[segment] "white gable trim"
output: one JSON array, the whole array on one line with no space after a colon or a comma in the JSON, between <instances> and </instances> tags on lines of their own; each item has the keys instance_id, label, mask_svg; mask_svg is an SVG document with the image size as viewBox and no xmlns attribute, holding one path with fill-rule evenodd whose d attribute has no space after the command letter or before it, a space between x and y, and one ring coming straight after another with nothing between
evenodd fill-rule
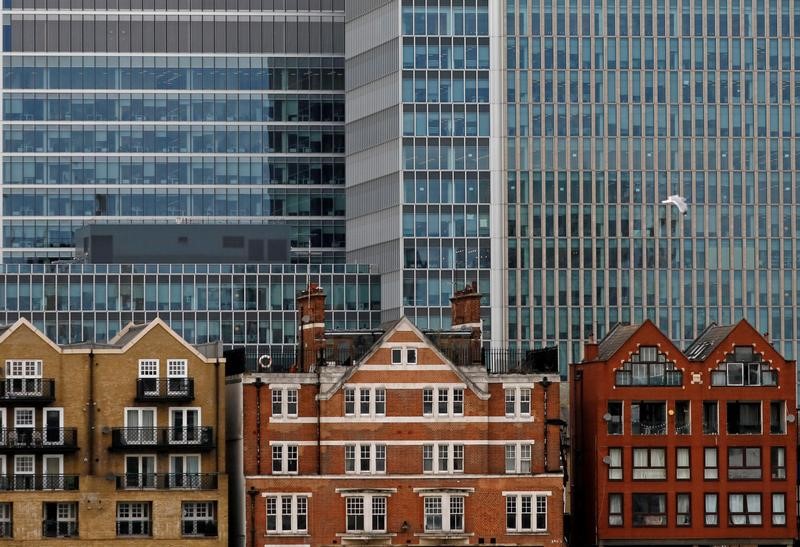
<instances>
[{"instance_id":1,"label":"white gable trim","mask_svg":"<svg viewBox=\"0 0 800 547\"><path fill-rule=\"evenodd\" d=\"M63 349L33 325L30 321L23 317L19 317L0 337L0 343L4 342L9 336L23 326L28 328L48 344L54 350L59 353L63 353Z\"/></svg>"}]
</instances>

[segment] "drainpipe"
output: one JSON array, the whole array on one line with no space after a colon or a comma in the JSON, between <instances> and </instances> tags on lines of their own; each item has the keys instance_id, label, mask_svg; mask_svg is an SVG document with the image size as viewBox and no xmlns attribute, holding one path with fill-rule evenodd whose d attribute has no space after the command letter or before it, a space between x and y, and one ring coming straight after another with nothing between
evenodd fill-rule
<instances>
[{"instance_id":1,"label":"drainpipe","mask_svg":"<svg viewBox=\"0 0 800 547\"><path fill-rule=\"evenodd\" d=\"M544 449L544 469L545 473L549 472L548 457L548 440L549 434L547 422L548 418L548 390L551 383L545 375L539 383L543 389L544 419L544 433L543 437Z\"/></svg>"},{"instance_id":2,"label":"drainpipe","mask_svg":"<svg viewBox=\"0 0 800 547\"><path fill-rule=\"evenodd\" d=\"M217 473L225 473L225 467L224 460L222 457L222 452L219 447L220 443L227 442L224 438L220 439L220 402L221 398L220 393L220 384L219 380L220 366L220 361L218 356L215 363L215 395L216 399L215 404L215 426L217 434L217 446L216 450L217 458ZM219 353L219 345L217 345L217 353Z\"/></svg>"},{"instance_id":3,"label":"drainpipe","mask_svg":"<svg viewBox=\"0 0 800 547\"><path fill-rule=\"evenodd\" d=\"M257 376L254 383L257 391L256 410L256 466L257 464L256 474L260 475L262 467L261 462L261 389L264 384L259 376Z\"/></svg>"},{"instance_id":4,"label":"drainpipe","mask_svg":"<svg viewBox=\"0 0 800 547\"><path fill-rule=\"evenodd\" d=\"M252 547L255 547L256 543L255 516L255 500L258 493L252 485L247 492L250 500L250 543L248 544Z\"/></svg>"},{"instance_id":5,"label":"drainpipe","mask_svg":"<svg viewBox=\"0 0 800 547\"><path fill-rule=\"evenodd\" d=\"M322 475L321 452L321 369L322 359L320 359L316 366L317 385L316 404L317 426L317 474Z\"/></svg>"},{"instance_id":6,"label":"drainpipe","mask_svg":"<svg viewBox=\"0 0 800 547\"><path fill-rule=\"evenodd\" d=\"M90 349L89 356L89 396L87 412L89 441L88 442L88 476L94 476L94 460L95 430L95 409L96 403L94 397L94 372L95 362L93 349Z\"/></svg>"}]
</instances>

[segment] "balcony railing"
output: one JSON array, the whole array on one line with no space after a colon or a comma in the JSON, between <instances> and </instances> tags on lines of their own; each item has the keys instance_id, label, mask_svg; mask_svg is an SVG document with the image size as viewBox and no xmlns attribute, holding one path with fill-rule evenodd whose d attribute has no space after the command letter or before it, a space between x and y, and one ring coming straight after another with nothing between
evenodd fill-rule
<instances>
[{"instance_id":1,"label":"balcony railing","mask_svg":"<svg viewBox=\"0 0 800 547\"><path fill-rule=\"evenodd\" d=\"M42 536L51 538L68 537L74 537L78 536L78 527L77 522L63 521L45 520L42 524Z\"/></svg>"},{"instance_id":2,"label":"balcony railing","mask_svg":"<svg viewBox=\"0 0 800 547\"><path fill-rule=\"evenodd\" d=\"M78 449L76 428L16 428L0 429L0 452L21 451L50 452L70 452Z\"/></svg>"},{"instance_id":3,"label":"balcony railing","mask_svg":"<svg viewBox=\"0 0 800 547\"><path fill-rule=\"evenodd\" d=\"M131 449L135 448L155 450L195 450L206 451L214 448L213 428L208 426L196 427L139 427L117 428L112 429L112 449Z\"/></svg>"},{"instance_id":4,"label":"balcony railing","mask_svg":"<svg viewBox=\"0 0 800 547\"><path fill-rule=\"evenodd\" d=\"M55 383L54 379L39 378L5 378L0 381L0 404L16 404L37 405L47 404L55 400Z\"/></svg>"},{"instance_id":5,"label":"balcony railing","mask_svg":"<svg viewBox=\"0 0 800 547\"><path fill-rule=\"evenodd\" d=\"M13 527L12 522L6 522L0 522L0 538L9 538L13 537Z\"/></svg>"},{"instance_id":6,"label":"balcony railing","mask_svg":"<svg viewBox=\"0 0 800 547\"><path fill-rule=\"evenodd\" d=\"M644 376L634 376L630 370L620 370L616 372L616 386L654 387L676 387L682 385L682 371L679 370L665 371L661 374Z\"/></svg>"},{"instance_id":7,"label":"balcony railing","mask_svg":"<svg viewBox=\"0 0 800 547\"><path fill-rule=\"evenodd\" d=\"M3 475L0 476L0 491L32 491L55 490L79 490L79 477L76 475L56 475L52 474L38 475L24 475L18 474L13 476Z\"/></svg>"},{"instance_id":8,"label":"balcony railing","mask_svg":"<svg viewBox=\"0 0 800 547\"><path fill-rule=\"evenodd\" d=\"M140 402L186 402L194 400L194 378L139 378L137 381L137 393L136 400Z\"/></svg>"},{"instance_id":9,"label":"balcony railing","mask_svg":"<svg viewBox=\"0 0 800 547\"><path fill-rule=\"evenodd\" d=\"M632 421L632 435L666 435L667 424L664 422L654 422Z\"/></svg>"},{"instance_id":10,"label":"balcony railing","mask_svg":"<svg viewBox=\"0 0 800 547\"><path fill-rule=\"evenodd\" d=\"M216 473L197 474L199 473L173 474L156 473L142 474L127 473L116 477L116 489L121 490L143 490L147 489L164 490L213 490L218 488L218 477Z\"/></svg>"}]
</instances>

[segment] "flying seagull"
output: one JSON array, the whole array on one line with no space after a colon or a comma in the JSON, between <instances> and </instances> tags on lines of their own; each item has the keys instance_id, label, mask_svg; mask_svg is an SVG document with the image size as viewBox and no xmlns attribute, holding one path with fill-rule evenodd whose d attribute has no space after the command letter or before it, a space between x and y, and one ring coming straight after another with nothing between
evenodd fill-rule
<instances>
[{"instance_id":1,"label":"flying seagull","mask_svg":"<svg viewBox=\"0 0 800 547\"><path fill-rule=\"evenodd\" d=\"M679 195L671 195L660 203L670 205L675 205L682 214L686 215L688 212L688 205L686 199Z\"/></svg>"}]
</instances>

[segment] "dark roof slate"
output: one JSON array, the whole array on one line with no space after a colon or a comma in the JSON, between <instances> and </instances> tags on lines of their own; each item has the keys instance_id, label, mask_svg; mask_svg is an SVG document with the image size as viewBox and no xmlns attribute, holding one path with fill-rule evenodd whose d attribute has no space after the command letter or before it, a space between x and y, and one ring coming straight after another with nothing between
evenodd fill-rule
<instances>
[{"instance_id":1,"label":"dark roof slate","mask_svg":"<svg viewBox=\"0 0 800 547\"><path fill-rule=\"evenodd\" d=\"M602 361L607 360L613 356L625 342L627 342L635 332L639 329L640 325L634 325L618 323L599 343L597 360Z\"/></svg>"},{"instance_id":2,"label":"dark roof slate","mask_svg":"<svg viewBox=\"0 0 800 547\"><path fill-rule=\"evenodd\" d=\"M694 340L684 352L690 361L704 361L732 331L736 325L719 325L712 323Z\"/></svg>"}]
</instances>

